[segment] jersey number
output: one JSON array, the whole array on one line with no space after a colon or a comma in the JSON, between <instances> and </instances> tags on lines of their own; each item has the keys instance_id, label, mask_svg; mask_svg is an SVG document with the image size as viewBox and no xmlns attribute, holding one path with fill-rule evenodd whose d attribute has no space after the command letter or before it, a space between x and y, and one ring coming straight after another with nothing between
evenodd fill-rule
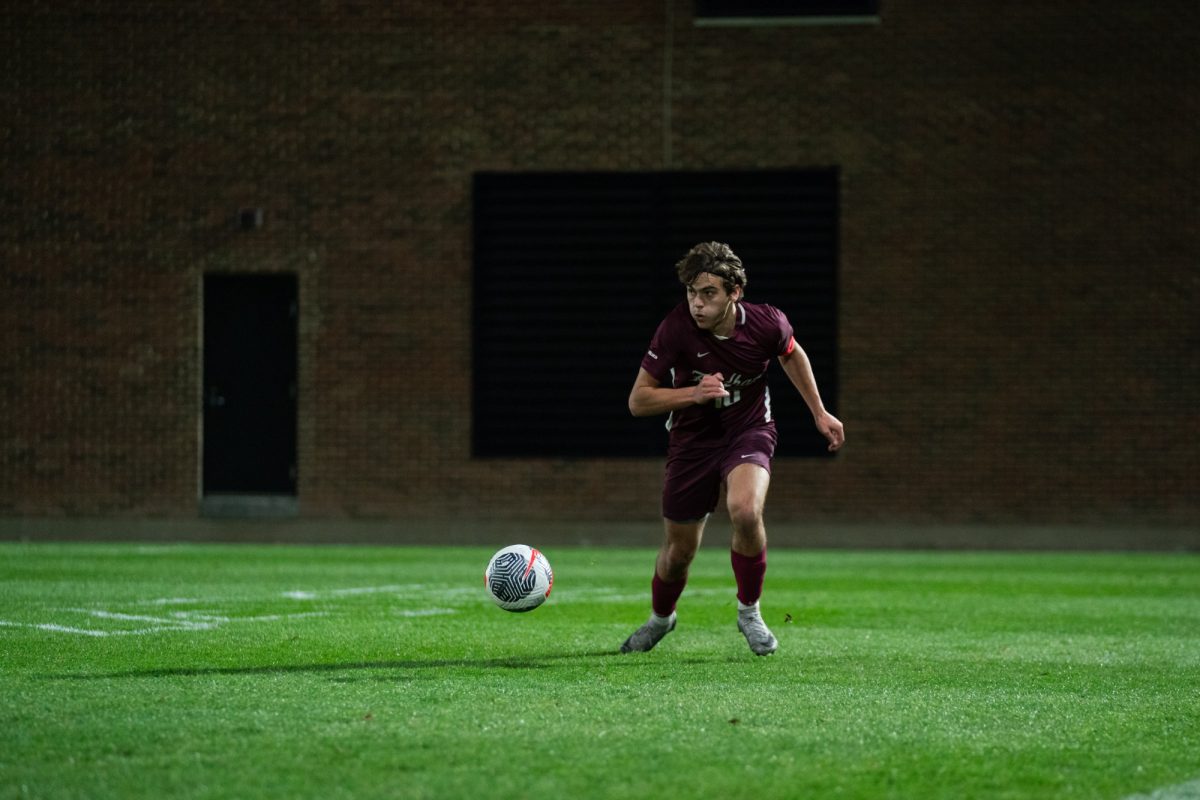
<instances>
[{"instance_id":1,"label":"jersey number","mask_svg":"<svg viewBox=\"0 0 1200 800\"><path fill-rule=\"evenodd\" d=\"M741 400L741 394L739 389L732 390L728 396L716 398L713 405L717 408L726 408Z\"/></svg>"}]
</instances>

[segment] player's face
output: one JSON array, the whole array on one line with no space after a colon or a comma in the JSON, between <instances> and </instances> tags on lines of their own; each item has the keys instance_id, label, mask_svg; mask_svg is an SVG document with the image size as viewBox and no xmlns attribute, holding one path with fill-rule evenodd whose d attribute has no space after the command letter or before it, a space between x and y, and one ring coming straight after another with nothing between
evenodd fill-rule
<instances>
[{"instance_id":1,"label":"player's face","mask_svg":"<svg viewBox=\"0 0 1200 800\"><path fill-rule=\"evenodd\" d=\"M687 298L690 312L697 325L703 330L712 331L724 334L734 318L731 312L732 304L740 298L740 287L735 287L732 294L726 292L721 279L709 273L700 273L697 277L687 288Z\"/></svg>"}]
</instances>

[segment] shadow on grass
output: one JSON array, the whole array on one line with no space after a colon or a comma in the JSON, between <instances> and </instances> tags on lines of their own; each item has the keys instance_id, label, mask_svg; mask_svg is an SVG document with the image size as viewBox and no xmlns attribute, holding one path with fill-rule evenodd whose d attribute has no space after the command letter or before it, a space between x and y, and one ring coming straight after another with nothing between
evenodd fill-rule
<instances>
[{"instance_id":1,"label":"shadow on grass","mask_svg":"<svg viewBox=\"0 0 1200 800\"><path fill-rule=\"evenodd\" d=\"M649 665L644 654L624 655L615 650L581 652L563 652L541 655L484 658L383 660L358 661L318 664L290 664L157 668L114 672L72 673L44 676L50 679L79 681L138 678L224 676L316 673L343 673L363 671L450 669L509 669L524 670L545 669L575 661L584 661L589 659L618 657L611 663L624 666ZM682 661L675 659L666 662L674 665L708 663L727 660L716 657L710 659L693 657Z\"/></svg>"}]
</instances>

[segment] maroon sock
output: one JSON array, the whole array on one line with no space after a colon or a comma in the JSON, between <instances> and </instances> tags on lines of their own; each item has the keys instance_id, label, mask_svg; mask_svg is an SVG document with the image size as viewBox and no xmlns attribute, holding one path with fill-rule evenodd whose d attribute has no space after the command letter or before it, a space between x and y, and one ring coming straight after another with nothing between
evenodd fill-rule
<instances>
[{"instance_id":1,"label":"maroon sock","mask_svg":"<svg viewBox=\"0 0 1200 800\"><path fill-rule=\"evenodd\" d=\"M687 576L676 582L668 582L661 579L656 570L652 582L652 607L655 614L661 617L667 617L675 610L677 602L687 584Z\"/></svg>"},{"instance_id":2,"label":"maroon sock","mask_svg":"<svg viewBox=\"0 0 1200 800\"><path fill-rule=\"evenodd\" d=\"M731 561L738 589L737 594L739 601L745 605L752 605L758 601L762 593L767 563L766 548L756 556L745 556L731 550Z\"/></svg>"}]
</instances>

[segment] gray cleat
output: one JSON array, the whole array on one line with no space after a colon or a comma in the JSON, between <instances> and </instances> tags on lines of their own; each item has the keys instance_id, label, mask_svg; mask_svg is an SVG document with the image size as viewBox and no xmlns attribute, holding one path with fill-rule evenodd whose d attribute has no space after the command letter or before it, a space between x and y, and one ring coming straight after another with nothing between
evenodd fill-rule
<instances>
[{"instance_id":1,"label":"gray cleat","mask_svg":"<svg viewBox=\"0 0 1200 800\"><path fill-rule=\"evenodd\" d=\"M620 649L620 653L645 652L653 649L658 642L676 627L676 613L672 612L666 625L661 625L654 622L653 618L642 625L623 643Z\"/></svg>"},{"instance_id":2,"label":"gray cleat","mask_svg":"<svg viewBox=\"0 0 1200 800\"><path fill-rule=\"evenodd\" d=\"M766 625L756 604L753 608L738 612L738 629L744 635L751 650L757 655L762 656L769 655L775 652L778 646L778 641Z\"/></svg>"}]
</instances>

